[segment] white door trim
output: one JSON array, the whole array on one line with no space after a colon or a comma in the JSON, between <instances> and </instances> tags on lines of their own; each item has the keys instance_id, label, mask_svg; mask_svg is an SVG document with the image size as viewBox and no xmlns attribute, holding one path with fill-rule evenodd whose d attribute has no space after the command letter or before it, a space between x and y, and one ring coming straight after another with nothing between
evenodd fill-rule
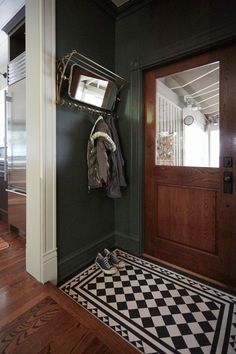
<instances>
[{"instance_id":1,"label":"white door trim","mask_svg":"<svg viewBox=\"0 0 236 354\"><path fill-rule=\"evenodd\" d=\"M57 282L57 259L56 236L56 115L55 92L56 83L55 66L55 0L26 0L26 118L27 140L27 218L26 241L26 270L39 281L45 283L46 281Z\"/></svg>"}]
</instances>

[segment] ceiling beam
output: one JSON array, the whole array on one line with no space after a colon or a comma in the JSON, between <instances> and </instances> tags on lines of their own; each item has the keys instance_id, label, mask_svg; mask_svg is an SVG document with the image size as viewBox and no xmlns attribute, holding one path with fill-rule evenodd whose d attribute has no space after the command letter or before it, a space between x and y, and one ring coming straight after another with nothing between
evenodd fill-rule
<instances>
[{"instance_id":1,"label":"ceiling beam","mask_svg":"<svg viewBox=\"0 0 236 354\"><path fill-rule=\"evenodd\" d=\"M218 70L219 70L219 67L218 67L216 68L215 68L211 70L204 74L203 74L188 82L183 85L174 87L172 87L169 89L173 90L185 88L187 86L188 86L193 83L205 77Z\"/></svg>"},{"instance_id":2,"label":"ceiling beam","mask_svg":"<svg viewBox=\"0 0 236 354\"><path fill-rule=\"evenodd\" d=\"M216 91L219 91L219 86L218 88L210 90L206 92L199 94L197 92L191 95L189 95L193 98L195 98L203 96ZM204 89L205 91L205 88Z\"/></svg>"},{"instance_id":3,"label":"ceiling beam","mask_svg":"<svg viewBox=\"0 0 236 354\"><path fill-rule=\"evenodd\" d=\"M215 97L219 96L219 93L216 94L211 96L207 98L200 101L197 101L198 104L199 102L199 104L209 100ZM196 101L196 96L195 99Z\"/></svg>"},{"instance_id":4,"label":"ceiling beam","mask_svg":"<svg viewBox=\"0 0 236 354\"><path fill-rule=\"evenodd\" d=\"M205 110L214 106L219 105L219 102L216 102L216 103L209 105L206 107L203 108L201 109Z\"/></svg>"}]
</instances>

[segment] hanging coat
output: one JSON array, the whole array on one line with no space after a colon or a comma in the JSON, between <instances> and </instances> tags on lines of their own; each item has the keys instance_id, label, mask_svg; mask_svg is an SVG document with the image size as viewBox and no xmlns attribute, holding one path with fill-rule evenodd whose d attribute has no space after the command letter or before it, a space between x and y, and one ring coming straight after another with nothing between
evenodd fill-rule
<instances>
[{"instance_id":1,"label":"hanging coat","mask_svg":"<svg viewBox=\"0 0 236 354\"><path fill-rule=\"evenodd\" d=\"M117 161L116 162L118 170L119 186L122 187L127 187L126 178L125 180L124 163L124 157L123 159L121 148L117 131L115 124L114 118L110 116L106 118L106 122L111 132L112 138L116 146L116 150L114 153L115 157Z\"/></svg>"},{"instance_id":2,"label":"hanging coat","mask_svg":"<svg viewBox=\"0 0 236 354\"><path fill-rule=\"evenodd\" d=\"M102 116L100 116L95 123L90 134L87 151L88 177L88 189L104 188L106 189L106 193L109 197L113 198L117 198L121 197L121 193L120 186L126 186L125 180L120 176L117 156L119 155L116 144L114 140L113 135L108 125L104 120Z\"/></svg>"},{"instance_id":3,"label":"hanging coat","mask_svg":"<svg viewBox=\"0 0 236 354\"><path fill-rule=\"evenodd\" d=\"M110 154L116 150L115 144L111 137L111 133L107 125L104 121L102 116L99 116L94 125L91 131L88 143L87 150L88 177L88 188L93 189L105 187L107 186L110 179L110 175L111 161Z\"/></svg>"}]
</instances>

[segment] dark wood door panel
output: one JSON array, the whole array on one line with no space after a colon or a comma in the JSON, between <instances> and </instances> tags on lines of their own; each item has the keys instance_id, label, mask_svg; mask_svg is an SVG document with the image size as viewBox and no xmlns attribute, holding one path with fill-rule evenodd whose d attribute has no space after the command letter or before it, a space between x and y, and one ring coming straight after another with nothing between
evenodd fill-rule
<instances>
[{"instance_id":1,"label":"dark wood door panel","mask_svg":"<svg viewBox=\"0 0 236 354\"><path fill-rule=\"evenodd\" d=\"M156 203L155 210L157 211L156 236L163 239L169 240L176 243L185 245L192 248L215 254L216 252L216 192L202 189L196 189L167 186L156 184L155 190L156 194L155 199Z\"/></svg>"}]
</instances>

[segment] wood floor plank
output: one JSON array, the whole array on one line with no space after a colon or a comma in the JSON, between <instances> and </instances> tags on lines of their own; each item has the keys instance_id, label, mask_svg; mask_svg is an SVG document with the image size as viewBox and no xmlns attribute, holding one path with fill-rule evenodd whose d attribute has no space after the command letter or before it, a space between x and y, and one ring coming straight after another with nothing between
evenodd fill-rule
<instances>
[{"instance_id":1,"label":"wood floor plank","mask_svg":"<svg viewBox=\"0 0 236 354\"><path fill-rule=\"evenodd\" d=\"M122 354L138 354L137 350L130 345L106 326L84 309L66 296L52 284L41 284L25 272L25 240L17 235L13 232L9 232L7 225L0 221L0 237L10 244L10 248L0 251L0 354L7 354Z\"/></svg>"},{"instance_id":2,"label":"wood floor plank","mask_svg":"<svg viewBox=\"0 0 236 354\"><path fill-rule=\"evenodd\" d=\"M7 284L15 279L20 273L24 272L25 266L25 260L23 259L19 260L19 261L12 265L9 265L8 267L1 270L0 271L0 288L1 288Z\"/></svg>"},{"instance_id":3,"label":"wood floor plank","mask_svg":"<svg viewBox=\"0 0 236 354\"><path fill-rule=\"evenodd\" d=\"M22 346L26 341L28 347L31 347L29 339L34 333L41 330L43 326L47 326L50 321L57 315L60 310L59 306L54 300L49 297L47 297L26 312L20 316L14 321L4 327L0 332L1 339L0 340L0 352L3 353L18 352L16 351L22 350L24 353L26 349L23 351Z\"/></svg>"},{"instance_id":4,"label":"wood floor plank","mask_svg":"<svg viewBox=\"0 0 236 354\"><path fill-rule=\"evenodd\" d=\"M1 270L5 270L8 266L9 268L10 261L12 265L17 265L15 264L19 262L20 261L24 261L25 257L24 253L19 253L18 255L14 257L13 255L9 255L9 258L3 259L1 259Z\"/></svg>"},{"instance_id":5,"label":"wood floor plank","mask_svg":"<svg viewBox=\"0 0 236 354\"><path fill-rule=\"evenodd\" d=\"M0 259L1 265L3 262L7 263L12 264L12 262L15 258L16 257L25 257L25 245L19 245L12 243L14 242L9 242L9 248L8 248L4 250L0 251Z\"/></svg>"},{"instance_id":6,"label":"wood floor plank","mask_svg":"<svg viewBox=\"0 0 236 354\"><path fill-rule=\"evenodd\" d=\"M70 353L73 354L80 352L85 354L89 352L95 354L107 354L111 352L106 345L105 345L96 337L84 327L80 323L75 327L65 333L67 339L66 343L62 338L55 338L50 344L52 353L58 353L59 351L64 354Z\"/></svg>"},{"instance_id":7,"label":"wood floor plank","mask_svg":"<svg viewBox=\"0 0 236 354\"><path fill-rule=\"evenodd\" d=\"M8 299L8 296L5 301L3 301L5 300L0 298L0 328L8 323L9 323L15 320L18 316L22 314L39 301L41 301L47 294L47 292L46 292L39 287L34 290L30 289L23 293L23 295L18 295L18 299L14 301L14 299Z\"/></svg>"}]
</instances>

